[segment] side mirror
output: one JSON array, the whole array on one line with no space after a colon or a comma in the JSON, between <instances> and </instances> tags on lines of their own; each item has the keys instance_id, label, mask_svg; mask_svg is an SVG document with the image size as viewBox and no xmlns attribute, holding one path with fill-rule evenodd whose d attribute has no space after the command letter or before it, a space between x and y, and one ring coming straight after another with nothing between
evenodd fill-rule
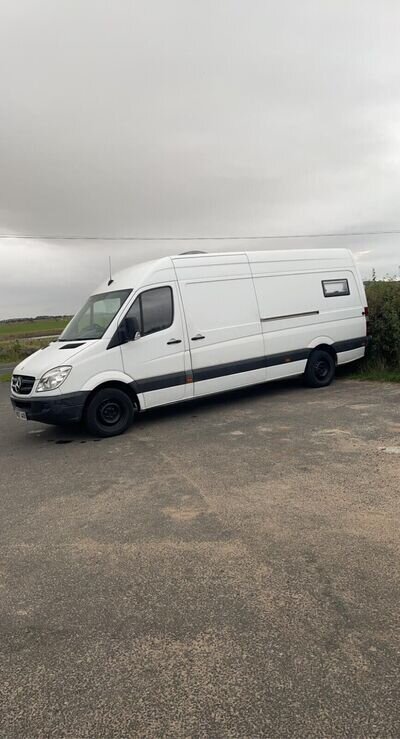
<instances>
[{"instance_id":1,"label":"side mirror","mask_svg":"<svg viewBox=\"0 0 400 739\"><path fill-rule=\"evenodd\" d=\"M128 316L124 318L119 327L119 330L125 342L134 341L141 337L139 324L137 318Z\"/></svg>"}]
</instances>

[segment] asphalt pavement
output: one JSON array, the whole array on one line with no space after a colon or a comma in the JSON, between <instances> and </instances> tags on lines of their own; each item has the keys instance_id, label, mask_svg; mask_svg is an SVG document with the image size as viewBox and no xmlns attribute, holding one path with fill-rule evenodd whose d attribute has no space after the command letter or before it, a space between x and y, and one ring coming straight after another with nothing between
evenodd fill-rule
<instances>
[{"instance_id":1,"label":"asphalt pavement","mask_svg":"<svg viewBox=\"0 0 400 739\"><path fill-rule=\"evenodd\" d=\"M110 440L97 440L76 429L59 429L16 421L9 405L7 385L0 385L0 735L1 739L169 737L400 737L400 386L340 380L325 390L305 390L300 383L277 384L147 413L126 435Z\"/></svg>"}]
</instances>

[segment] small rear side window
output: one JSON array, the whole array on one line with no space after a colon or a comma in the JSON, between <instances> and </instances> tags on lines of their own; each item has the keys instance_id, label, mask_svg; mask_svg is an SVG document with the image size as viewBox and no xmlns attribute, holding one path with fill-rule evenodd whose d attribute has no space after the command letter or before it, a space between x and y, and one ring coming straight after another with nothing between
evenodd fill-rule
<instances>
[{"instance_id":1,"label":"small rear side window","mask_svg":"<svg viewBox=\"0 0 400 739\"><path fill-rule=\"evenodd\" d=\"M350 295L349 285L347 279L338 279L334 280L323 280L322 285L325 298L326 297L330 297L343 296Z\"/></svg>"}]
</instances>

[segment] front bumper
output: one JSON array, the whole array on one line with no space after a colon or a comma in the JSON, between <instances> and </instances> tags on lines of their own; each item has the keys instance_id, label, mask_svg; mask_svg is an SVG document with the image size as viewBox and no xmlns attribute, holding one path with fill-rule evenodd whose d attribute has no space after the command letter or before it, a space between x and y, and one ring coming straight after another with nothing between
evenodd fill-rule
<instances>
[{"instance_id":1,"label":"front bumper","mask_svg":"<svg viewBox=\"0 0 400 739\"><path fill-rule=\"evenodd\" d=\"M81 421L84 407L89 392L76 392L53 397L33 398L19 398L14 395L10 397L13 408L25 412L28 420L31 420L56 425Z\"/></svg>"}]
</instances>

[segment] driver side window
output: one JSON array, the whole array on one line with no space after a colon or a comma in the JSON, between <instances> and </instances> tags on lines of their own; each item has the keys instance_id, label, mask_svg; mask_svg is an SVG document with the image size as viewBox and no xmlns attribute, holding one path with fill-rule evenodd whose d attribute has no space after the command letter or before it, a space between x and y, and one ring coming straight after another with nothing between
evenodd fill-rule
<instances>
[{"instance_id":1,"label":"driver side window","mask_svg":"<svg viewBox=\"0 0 400 739\"><path fill-rule=\"evenodd\" d=\"M140 333L142 336L157 332L168 328L172 325L174 312L172 289L168 286L148 290L140 294L127 313L127 317L136 319L138 323Z\"/></svg>"}]
</instances>

